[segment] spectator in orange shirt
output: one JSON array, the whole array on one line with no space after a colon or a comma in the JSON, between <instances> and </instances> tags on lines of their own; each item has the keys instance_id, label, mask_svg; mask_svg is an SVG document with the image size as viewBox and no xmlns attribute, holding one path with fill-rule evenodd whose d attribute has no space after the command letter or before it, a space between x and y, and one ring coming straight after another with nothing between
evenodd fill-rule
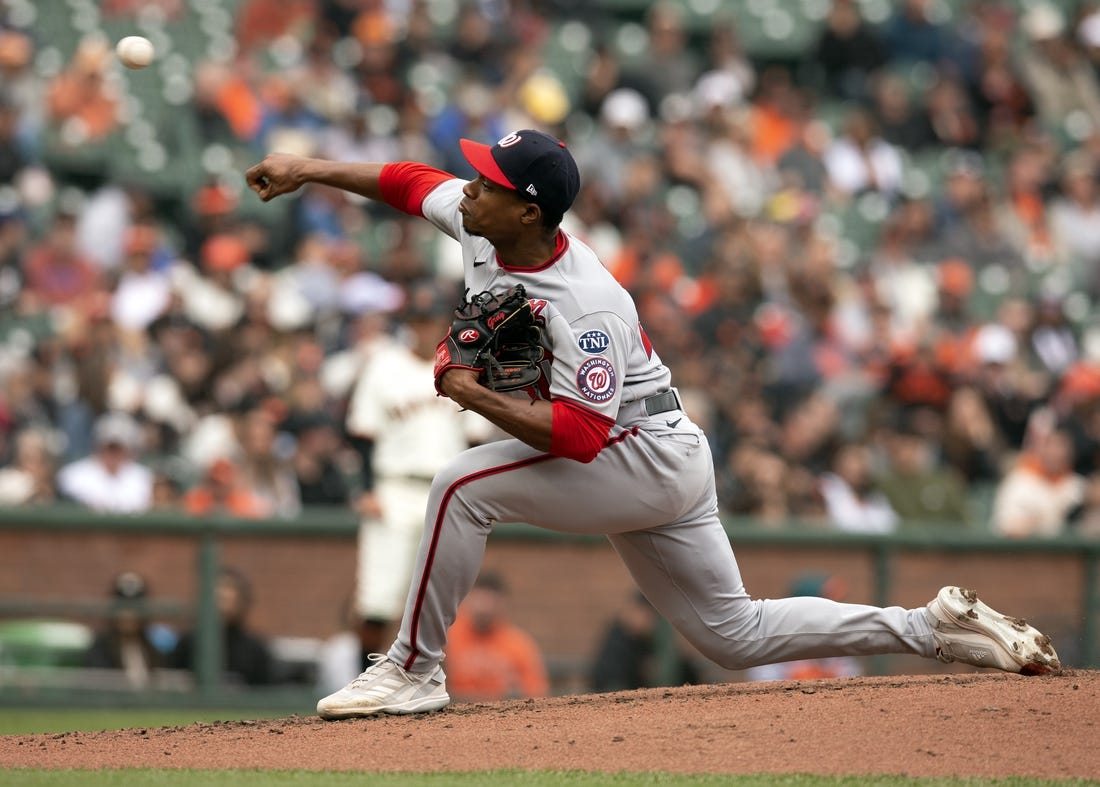
<instances>
[{"instance_id":1,"label":"spectator in orange shirt","mask_svg":"<svg viewBox=\"0 0 1100 787\"><path fill-rule=\"evenodd\" d=\"M318 11L317 3L312 0L247 0L238 6L236 18L236 39L238 44L245 53L250 53L286 35L301 37L315 25Z\"/></svg>"},{"instance_id":2,"label":"spectator in orange shirt","mask_svg":"<svg viewBox=\"0 0 1100 787\"><path fill-rule=\"evenodd\" d=\"M69 123L67 144L75 148L88 141L100 141L118 127L118 102L108 86L105 77L111 57L111 52L106 40L98 36L88 36L80 41L70 64L50 82L46 99L47 116L51 125L59 129Z\"/></svg>"},{"instance_id":3,"label":"spectator in orange shirt","mask_svg":"<svg viewBox=\"0 0 1100 787\"><path fill-rule=\"evenodd\" d=\"M804 99L794 85L789 72L779 67L764 69L751 110L751 147L756 160L766 165L774 165L782 155L796 144L800 131L799 116L805 109L802 105Z\"/></svg>"},{"instance_id":4,"label":"spectator in orange shirt","mask_svg":"<svg viewBox=\"0 0 1100 787\"><path fill-rule=\"evenodd\" d=\"M506 588L501 578L490 571L480 576L458 610L458 615L449 632L446 665L448 691L455 700L480 701L546 696L549 692L549 682L543 658L535 641L529 634L508 621L505 608Z\"/></svg>"},{"instance_id":5,"label":"spectator in orange shirt","mask_svg":"<svg viewBox=\"0 0 1100 787\"><path fill-rule=\"evenodd\" d=\"M222 458L214 461L209 467L203 480L185 493L182 499L183 508L187 513L198 516L211 515L219 515L242 518L262 518L272 514L260 497L241 483L237 467L228 459Z\"/></svg>"}]
</instances>

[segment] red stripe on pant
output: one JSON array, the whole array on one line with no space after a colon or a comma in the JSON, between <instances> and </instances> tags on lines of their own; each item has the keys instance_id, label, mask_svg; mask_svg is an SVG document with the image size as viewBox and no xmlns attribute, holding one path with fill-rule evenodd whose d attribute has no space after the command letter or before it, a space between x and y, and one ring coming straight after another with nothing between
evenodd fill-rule
<instances>
[{"instance_id":1,"label":"red stripe on pant","mask_svg":"<svg viewBox=\"0 0 1100 787\"><path fill-rule=\"evenodd\" d=\"M557 457L550 454L541 454L502 466L486 469L459 479L452 483L442 497L436 519L421 581L419 586L410 627L410 654L402 666L409 671L419 654L417 647L418 626L430 575L440 536L445 511L452 497L462 485L498 474L531 466Z\"/></svg>"}]
</instances>

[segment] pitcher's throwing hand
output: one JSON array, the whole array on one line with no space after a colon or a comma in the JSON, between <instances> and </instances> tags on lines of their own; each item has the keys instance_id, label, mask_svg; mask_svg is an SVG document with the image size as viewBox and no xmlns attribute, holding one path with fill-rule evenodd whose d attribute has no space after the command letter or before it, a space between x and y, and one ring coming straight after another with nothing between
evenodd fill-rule
<instances>
[{"instance_id":1,"label":"pitcher's throwing hand","mask_svg":"<svg viewBox=\"0 0 1100 787\"><path fill-rule=\"evenodd\" d=\"M296 190L307 181L301 171L302 161L299 157L282 153L273 153L266 156L263 160L246 171L246 181L249 187L257 193L263 201L267 202L276 197Z\"/></svg>"}]
</instances>

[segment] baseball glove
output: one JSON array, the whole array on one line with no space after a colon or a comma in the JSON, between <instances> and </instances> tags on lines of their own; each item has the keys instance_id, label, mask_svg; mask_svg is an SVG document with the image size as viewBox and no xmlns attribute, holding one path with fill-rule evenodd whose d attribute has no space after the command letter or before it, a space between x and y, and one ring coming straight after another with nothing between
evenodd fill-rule
<instances>
[{"instance_id":1,"label":"baseball glove","mask_svg":"<svg viewBox=\"0 0 1100 787\"><path fill-rule=\"evenodd\" d=\"M540 364L545 354L540 344L541 330L536 323L524 286L520 284L496 293L486 291L472 296L455 310L455 318L449 331L437 347L434 373L437 392L442 393L439 387L441 376L449 369L455 367L478 370L480 383L495 391L504 392L525 388L537 382L541 376Z\"/></svg>"}]
</instances>

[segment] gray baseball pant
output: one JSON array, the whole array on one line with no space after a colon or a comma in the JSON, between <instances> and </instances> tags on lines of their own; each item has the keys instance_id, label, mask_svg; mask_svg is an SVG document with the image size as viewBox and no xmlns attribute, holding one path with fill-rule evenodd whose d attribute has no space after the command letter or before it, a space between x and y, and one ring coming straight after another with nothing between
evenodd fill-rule
<instances>
[{"instance_id":1,"label":"gray baseball pant","mask_svg":"<svg viewBox=\"0 0 1100 787\"><path fill-rule=\"evenodd\" d=\"M813 596L753 601L746 592L729 539L718 517L712 457L704 434L684 418L675 432L655 417L638 428L623 428L590 464L543 454L513 438L468 449L439 472L432 484L423 536L398 637L387 656L413 673L429 670L443 659L447 631L480 570L487 538L494 522L521 522L564 533L605 534L652 605L704 655L728 670L806 658L897 653L934 657L932 634L923 609L845 604Z\"/></svg>"}]
</instances>

